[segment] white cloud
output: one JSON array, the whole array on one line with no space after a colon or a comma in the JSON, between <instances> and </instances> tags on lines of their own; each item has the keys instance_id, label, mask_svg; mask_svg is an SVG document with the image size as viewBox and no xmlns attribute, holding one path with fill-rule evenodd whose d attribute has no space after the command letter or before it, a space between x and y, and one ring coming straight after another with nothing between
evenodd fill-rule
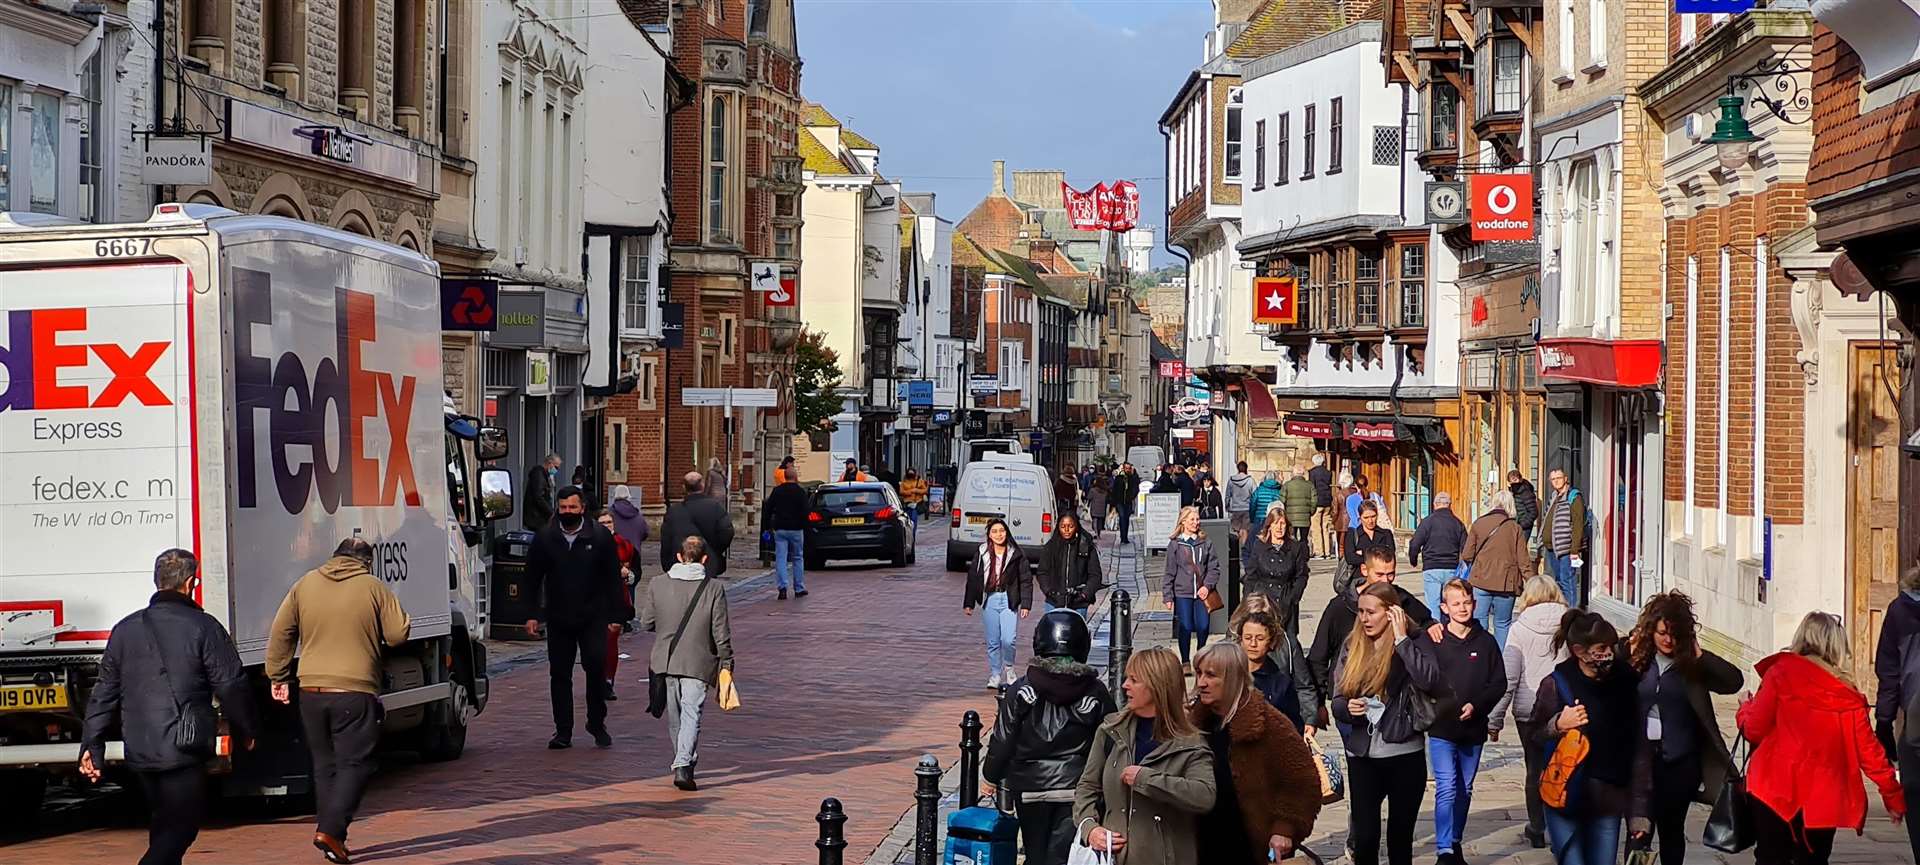
<instances>
[{"instance_id":1,"label":"white cloud","mask_svg":"<svg viewBox=\"0 0 1920 865\"><path fill-rule=\"evenodd\" d=\"M1119 31L1122 36L1131 39L1139 36L1138 31L1130 27L1126 27L1122 26Z\"/></svg>"}]
</instances>

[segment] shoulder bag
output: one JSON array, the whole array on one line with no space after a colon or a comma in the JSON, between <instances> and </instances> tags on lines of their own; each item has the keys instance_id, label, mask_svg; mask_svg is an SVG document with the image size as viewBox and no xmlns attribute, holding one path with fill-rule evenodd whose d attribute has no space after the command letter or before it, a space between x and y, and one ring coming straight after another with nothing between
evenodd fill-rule
<instances>
[{"instance_id":1,"label":"shoulder bag","mask_svg":"<svg viewBox=\"0 0 1920 865\"><path fill-rule=\"evenodd\" d=\"M657 718L662 717L666 709L667 701L667 676L665 672L649 669L649 701L646 712ZM689 622L712 578L709 577L702 579L690 601L686 610L669 643L667 661L668 667ZM664 575L658 579L670 579Z\"/></svg>"},{"instance_id":2,"label":"shoulder bag","mask_svg":"<svg viewBox=\"0 0 1920 865\"><path fill-rule=\"evenodd\" d=\"M143 611L141 619L142 628L176 708L173 726L172 742L176 749L188 755L204 759L212 757L216 749L217 721L211 701L183 702L174 686L164 656L154 635L152 618Z\"/></svg>"},{"instance_id":3,"label":"shoulder bag","mask_svg":"<svg viewBox=\"0 0 1920 865\"><path fill-rule=\"evenodd\" d=\"M1579 807L1584 779L1583 764L1590 751L1591 746L1583 731L1576 729L1563 732L1542 771L1539 786L1541 798L1544 804L1557 810L1568 811ZM1573 706L1571 691L1564 676L1556 671L1552 676L1563 706ZM1546 722L1552 723L1554 719L1550 715Z\"/></svg>"},{"instance_id":4,"label":"shoulder bag","mask_svg":"<svg viewBox=\"0 0 1920 865\"><path fill-rule=\"evenodd\" d=\"M1747 744L1746 758L1739 761L1740 769L1736 772L1730 772L1715 801L1703 833L1703 844L1711 849L1730 854L1738 854L1753 846L1756 842L1752 817L1753 805L1745 779L1747 761L1751 758L1752 744L1742 734L1737 739L1733 750L1738 753L1740 744Z\"/></svg>"}]
</instances>

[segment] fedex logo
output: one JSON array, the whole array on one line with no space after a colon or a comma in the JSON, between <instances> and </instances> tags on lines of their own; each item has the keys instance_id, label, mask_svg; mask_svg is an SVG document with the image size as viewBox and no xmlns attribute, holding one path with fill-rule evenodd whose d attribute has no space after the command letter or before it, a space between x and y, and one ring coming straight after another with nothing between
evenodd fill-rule
<instances>
[{"instance_id":1,"label":"fedex logo","mask_svg":"<svg viewBox=\"0 0 1920 865\"><path fill-rule=\"evenodd\" d=\"M379 340L379 324L373 295L340 287L334 291L331 357L289 350L276 353L257 339L255 326L271 326L274 311L271 273L236 268L234 272L234 370L236 394L235 437L238 449L238 492L240 508L255 508L258 484L255 454L256 429L266 427L273 485L287 513L302 513L314 492L328 514L343 505L353 507L420 506L422 502L407 443L418 379L366 367L366 348ZM389 436L384 455L369 452L368 422L381 422ZM296 320L290 340L311 346L312 322ZM339 441L331 446L326 435L330 426L339 431ZM306 456L288 452L295 446L305 446Z\"/></svg>"},{"instance_id":2,"label":"fedex logo","mask_svg":"<svg viewBox=\"0 0 1920 865\"><path fill-rule=\"evenodd\" d=\"M168 341L144 342L130 350L116 342L86 342L83 337L88 329L88 308L49 308L7 311L5 322L5 344L0 345L0 369L5 369L5 389L0 391L0 411L105 408L117 407L130 399L147 406L164 406L173 404L153 379L153 368L171 345ZM98 358L111 375L95 394L87 384L60 384L62 371L82 372L89 364L89 357Z\"/></svg>"}]
</instances>

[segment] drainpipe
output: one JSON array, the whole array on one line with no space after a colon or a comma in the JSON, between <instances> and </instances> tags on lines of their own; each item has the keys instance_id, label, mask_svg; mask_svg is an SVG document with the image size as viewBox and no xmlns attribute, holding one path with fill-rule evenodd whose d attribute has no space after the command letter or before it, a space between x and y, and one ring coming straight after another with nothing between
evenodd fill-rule
<instances>
[{"instance_id":1,"label":"drainpipe","mask_svg":"<svg viewBox=\"0 0 1920 865\"><path fill-rule=\"evenodd\" d=\"M1193 288L1191 275L1192 259L1190 255L1174 246L1171 241L1171 211L1174 204L1171 193L1167 193L1164 203L1163 218L1163 249L1182 260L1184 277L1182 322L1180 330L1180 358L1183 364L1186 358L1191 297ZM1176 451L1171 434L1170 422L1166 450L1168 461L1172 462ZM1169 129L1163 124L1160 129L1163 137L1163 154L1171 147ZM1181 386L1186 386L1183 380Z\"/></svg>"}]
</instances>

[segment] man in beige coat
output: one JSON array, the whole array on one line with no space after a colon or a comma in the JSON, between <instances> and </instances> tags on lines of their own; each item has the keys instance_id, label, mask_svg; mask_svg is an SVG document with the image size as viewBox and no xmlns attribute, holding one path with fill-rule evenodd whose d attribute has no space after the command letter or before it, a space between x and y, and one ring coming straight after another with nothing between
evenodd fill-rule
<instances>
[{"instance_id":1,"label":"man in beige coat","mask_svg":"<svg viewBox=\"0 0 1920 865\"><path fill-rule=\"evenodd\" d=\"M691 535L682 541L676 564L662 577L656 577L647 585L648 602L640 612L641 628L656 632L649 660L649 675L667 677L665 716L675 744L674 785L685 791L697 790L694 773L697 764L699 728L704 702L723 670L732 671L733 659L725 584L707 574L708 544L699 535Z\"/></svg>"},{"instance_id":2,"label":"man in beige coat","mask_svg":"<svg viewBox=\"0 0 1920 865\"><path fill-rule=\"evenodd\" d=\"M295 582L273 619L265 666L275 700L289 704L297 686L302 727L312 755L318 830L312 842L331 863L350 862L346 832L374 769L372 753L380 737L380 671L383 648L401 646L408 638L411 622L400 601L382 580L370 573L374 552L370 543L356 536L341 542L330 559ZM293 666L296 646L299 652L298 671Z\"/></svg>"}]
</instances>

